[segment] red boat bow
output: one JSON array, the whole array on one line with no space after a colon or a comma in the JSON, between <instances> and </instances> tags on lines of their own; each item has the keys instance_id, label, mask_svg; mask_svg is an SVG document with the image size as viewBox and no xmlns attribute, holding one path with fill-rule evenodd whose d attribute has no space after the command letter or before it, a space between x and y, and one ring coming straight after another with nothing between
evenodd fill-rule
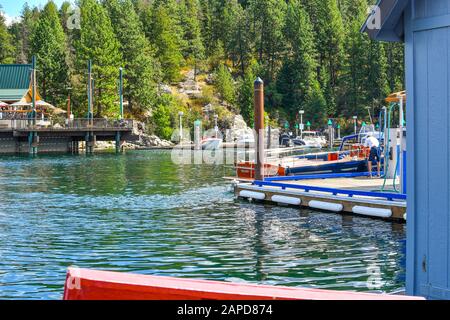
<instances>
[{"instance_id":1,"label":"red boat bow","mask_svg":"<svg viewBox=\"0 0 450 320\"><path fill-rule=\"evenodd\" d=\"M64 300L408 300L420 298L395 295L388 295L309 289L232 283L164 277L110 272L73 268L69 268L66 279L64 294Z\"/></svg>"}]
</instances>

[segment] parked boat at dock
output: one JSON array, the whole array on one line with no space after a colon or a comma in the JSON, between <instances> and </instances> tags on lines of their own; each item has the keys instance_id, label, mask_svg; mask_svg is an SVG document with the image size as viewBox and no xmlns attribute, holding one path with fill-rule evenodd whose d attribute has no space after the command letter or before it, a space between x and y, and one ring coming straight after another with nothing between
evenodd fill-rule
<instances>
[{"instance_id":1,"label":"parked boat at dock","mask_svg":"<svg viewBox=\"0 0 450 320\"><path fill-rule=\"evenodd\" d=\"M284 176L306 174L346 173L359 172L367 172L367 160L370 149L364 146L366 137L370 134L382 140L382 133L376 131L373 126L368 126L363 128L359 134L347 136L342 139L342 143L337 151L321 152L298 156L272 157L265 158L265 176L269 177L276 176ZM251 179L255 177L254 162L250 161L241 161L236 164L237 174L237 179ZM315 143L319 143L318 139Z\"/></svg>"},{"instance_id":2,"label":"parked boat at dock","mask_svg":"<svg viewBox=\"0 0 450 320\"><path fill-rule=\"evenodd\" d=\"M208 139L204 139L201 143L201 146L202 150L217 150L221 148L223 143L223 140L218 138L206 138Z\"/></svg>"},{"instance_id":3,"label":"parked boat at dock","mask_svg":"<svg viewBox=\"0 0 450 320\"><path fill-rule=\"evenodd\" d=\"M293 144L296 145L302 145L314 148L319 148L319 149L326 146L327 145L327 141L324 136L320 136L318 132L314 131L305 131L302 133L302 137L298 137L295 139L293 139Z\"/></svg>"}]
</instances>

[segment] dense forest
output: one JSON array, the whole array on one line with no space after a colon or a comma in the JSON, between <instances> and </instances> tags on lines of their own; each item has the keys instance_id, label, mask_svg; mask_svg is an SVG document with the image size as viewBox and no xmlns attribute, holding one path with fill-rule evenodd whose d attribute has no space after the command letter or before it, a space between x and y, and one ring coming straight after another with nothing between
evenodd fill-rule
<instances>
[{"instance_id":1,"label":"dense forest","mask_svg":"<svg viewBox=\"0 0 450 320\"><path fill-rule=\"evenodd\" d=\"M368 116L368 108L376 115L388 93L404 89L403 48L401 44L372 42L360 29L367 15L369 0L77 0L78 10L67 2L59 8L51 1L43 7L31 7L25 4L20 19L6 26L4 17L0 15L0 63L29 63L33 54L37 57L39 90L45 100L63 108L70 93L75 116L84 117L86 112L86 77L87 61L92 58L95 83L94 104L97 117L113 117L118 115L118 69L124 67L127 116L146 121L149 129L166 138L170 137L172 128L176 126L178 111L184 111L189 122L204 118L204 105L213 105L224 127L227 114L241 114L250 125L253 115L253 82L258 75L266 82L266 110L271 123L283 126L287 120L292 126L296 122L299 110L304 109L306 118L315 128L324 127L328 118L350 119L356 114L362 119ZM161 88L175 85L182 80L187 70L194 70L194 78L202 79L211 78L210 84L197 99L186 101Z\"/></svg>"}]
</instances>

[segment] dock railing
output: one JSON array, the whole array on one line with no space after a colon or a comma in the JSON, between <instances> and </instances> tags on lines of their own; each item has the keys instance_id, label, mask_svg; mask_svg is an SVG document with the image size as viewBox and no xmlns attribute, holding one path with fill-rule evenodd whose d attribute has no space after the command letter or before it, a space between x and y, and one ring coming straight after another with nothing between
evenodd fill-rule
<instances>
[{"instance_id":1,"label":"dock railing","mask_svg":"<svg viewBox=\"0 0 450 320\"><path fill-rule=\"evenodd\" d=\"M26 130L24 131L33 130L53 130L57 131L66 130L70 131L71 130L81 131L88 130L133 130L133 120L129 120L125 119L121 120L115 119L85 119L61 120L48 120L36 119L35 121L26 119L9 120L10 124L4 127L10 130Z\"/></svg>"},{"instance_id":2,"label":"dock railing","mask_svg":"<svg viewBox=\"0 0 450 320\"><path fill-rule=\"evenodd\" d=\"M353 190L330 188L301 185L293 184L289 184L277 182L263 181L254 181L253 185L263 188L264 187L274 187L279 188L282 190L290 189L294 189L302 191L307 193L312 192L330 193L335 196L341 195L348 197L353 197L357 196L375 198L382 198L386 199L390 201L406 201L407 197L406 194L391 193L385 192L377 192L369 191Z\"/></svg>"}]
</instances>

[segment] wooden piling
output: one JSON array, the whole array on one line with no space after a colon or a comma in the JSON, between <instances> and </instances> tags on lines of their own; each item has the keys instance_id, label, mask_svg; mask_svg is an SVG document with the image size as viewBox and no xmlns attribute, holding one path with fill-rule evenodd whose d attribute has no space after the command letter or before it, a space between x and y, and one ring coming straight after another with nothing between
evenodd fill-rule
<instances>
[{"instance_id":1,"label":"wooden piling","mask_svg":"<svg viewBox=\"0 0 450 320\"><path fill-rule=\"evenodd\" d=\"M262 180L264 177L264 119L264 83L262 79L258 77L254 83L254 118L256 135L255 144L256 151L255 154L256 161L255 172L255 180Z\"/></svg>"}]
</instances>

